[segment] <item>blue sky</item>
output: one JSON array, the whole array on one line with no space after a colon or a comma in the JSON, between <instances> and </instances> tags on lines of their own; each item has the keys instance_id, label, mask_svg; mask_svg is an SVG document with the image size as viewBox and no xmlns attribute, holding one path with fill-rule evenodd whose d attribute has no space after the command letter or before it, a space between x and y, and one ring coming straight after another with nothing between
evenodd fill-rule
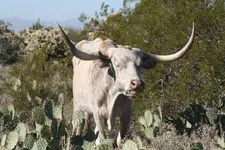
<instances>
[{"instance_id":1,"label":"blue sky","mask_svg":"<svg viewBox=\"0 0 225 150\"><path fill-rule=\"evenodd\" d=\"M77 18L82 12L90 16L93 16L95 12L100 10L100 7L103 1L107 4L109 4L111 8L115 8L113 9L118 10L122 7L123 0L63 0L10 0L1 0L0 18L8 18L17 17L23 19L33 20L38 18L39 17L42 21L53 20L65 20L73 18Z\"/></svg>"}]
</instances>

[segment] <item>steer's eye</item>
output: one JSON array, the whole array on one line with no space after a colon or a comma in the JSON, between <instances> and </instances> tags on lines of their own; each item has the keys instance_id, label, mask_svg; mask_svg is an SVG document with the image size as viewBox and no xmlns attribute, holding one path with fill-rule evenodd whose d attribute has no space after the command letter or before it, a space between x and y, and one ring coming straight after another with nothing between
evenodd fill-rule
<instances>
[{"instance_id":1,"label":"steer's eye","mask_svg":"<svg viewBox=\"0 0 225 150\"><path fill-rule=\"evenodd\" d=\"M116 68L120 69L125 68L125 65L119 64L117 62L116 67Z\"/></svg>"},{"instance_id":2,"label":"steer's eye","mask_svg":"<svg viewBox=\"0 0 225 150\"><path fill-rule=\"evenodd\" d=\"M122 66L119 64L116 65L117 68L121 68Z\"/></svg>"}]
</instances>

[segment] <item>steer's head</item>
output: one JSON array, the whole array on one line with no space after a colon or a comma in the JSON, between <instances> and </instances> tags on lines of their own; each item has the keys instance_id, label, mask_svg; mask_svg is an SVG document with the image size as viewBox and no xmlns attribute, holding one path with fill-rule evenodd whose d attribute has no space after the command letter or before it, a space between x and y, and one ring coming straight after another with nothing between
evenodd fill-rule
<instances>
[{"instance_id":1,"label":"steer's head","mask_svg":"<svg viewBox=\"0 0 225 150\"><path fill-rule=\"evenodd\" d=\"M76 45L71 41L69 39L60 26L57 24L64 41L68 49L70 49L75 56L80 59L85 60L93 60L100 59L104 61L109 62L110 66L108 71L109 75L113 77L119 91L125 95L131 97L135 96L136 93L140 91L144 88L144 83L141 78L141 74L140 72L142 68L146 69L150 69L154 67L157 62L171 62L176 60L180 58L186 54L190 48L193 42L194 36L194 22L193 24L192 33L186 45L179 51L174 54L168 55L159 55L146 53L138 48L134 48L126 46L122 46L114 44L111 40L106 40L104 41L98 38L93 41L84 41L84 40L80 42Z\"/></svg>"}]
</instances>

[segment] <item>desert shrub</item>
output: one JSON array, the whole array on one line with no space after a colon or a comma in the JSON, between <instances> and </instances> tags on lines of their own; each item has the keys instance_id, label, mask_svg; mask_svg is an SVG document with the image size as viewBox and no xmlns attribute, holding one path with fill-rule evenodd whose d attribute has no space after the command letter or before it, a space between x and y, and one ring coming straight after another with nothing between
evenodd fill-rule
<instances>
[{"instance_id":1,"label":"desert shrub","mask_svg":"<svg viewBox=\"0 0 225 150\"><path fill-rule=\"evenodd\" d=\"M193 1L189 0L185 1L180 0L178 1L173 0L169 1L159 0L160 1L142 0L136 3L133 9L122 8L118 13L110 15L109 8L105 7L85 24L86 30L94 29L94 37L100 37L104 39L109 38L118 44L131 45L129 46L138 47L146 52L161 54L170 54L181 48L190 35L191 31L192 22L195 21L195 39L190 52L183 58L175 62L167 64L158 64L153 70L144 70L142 72L145 82L145 88L144 92L138 95L134 104L134 113L136 117L144 110L158 106L161 106L164 113L170 115L181 112L187 106L194 102L206 102L210 105L215 100L224 94L224 85L225 81L224 70L225 66L224 59L225 55L224 50L224 19L225 15L224 1L217 0L213 3L206 1Z\"/></svg>"},{"instance_id":2,"label":"desert shrub","mask_svg":"<svg viewBox=\"0 0 225 150\"><path fill-rule=\"evenodd\" d=\"M24 47L23 43L21 43L22 41L22 39L17 35L13 32L2 32L4 33L0 33L0 64L4 65L6 64L10 64L17 61L18 60L20 55L19 55L21 51Z\"/></svg>"},{"instance_id":3,"label":"desert shrub","mask_svg":"<svg viewBox=\"0 0 225 150\"><path fill-rule=\"evenodd\" d=\"M59 60L55 60L47 61L47 54L46 49L49 45L45 45L42 49L33 53L29 53L29 55L26 55L21 63L15 64L9 72L9 75L5 82L3 86L3 93L10 95L13 99L13 103L15 107L18 111L30 111L34 107L41 104L48 99L57 99L59 93L63 93L67 100L70 101L72 97L72 84L71 86L72 80L72 76L71 57L67 57Z\"/></svg>"}]
</instances>

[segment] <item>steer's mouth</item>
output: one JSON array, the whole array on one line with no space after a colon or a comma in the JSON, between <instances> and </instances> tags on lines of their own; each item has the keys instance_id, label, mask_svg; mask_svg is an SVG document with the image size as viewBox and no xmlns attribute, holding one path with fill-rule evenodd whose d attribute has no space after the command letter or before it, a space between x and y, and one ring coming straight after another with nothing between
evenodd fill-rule
<instances>
[{"instance_id":1,"label":"steer's mouth","mask_svg":"<svg viewBox=\"0 0 225 150\"><path fill-rule=\"evenodd\" d=\"M139 90L140 91L130 90L126 90L128 91L124 92L124 95L132 99L134 99L136 97L137 93L142 92Z\"/></svg>"}]
</instances>

